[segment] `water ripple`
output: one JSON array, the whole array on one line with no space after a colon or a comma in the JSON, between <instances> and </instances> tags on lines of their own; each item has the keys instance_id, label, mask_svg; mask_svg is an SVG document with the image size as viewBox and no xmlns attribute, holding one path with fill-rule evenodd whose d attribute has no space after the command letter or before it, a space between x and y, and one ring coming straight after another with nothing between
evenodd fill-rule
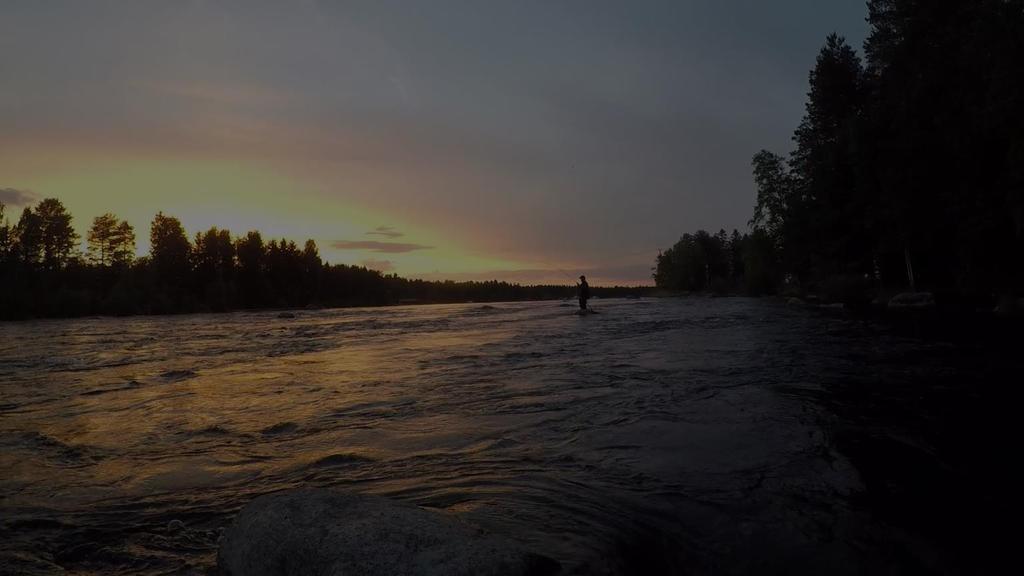
<instances>
[{"instance_id":1,"label":"water ripple","mask_svg":"<svg viewBox=\"0 0 1024 576\"><path fill-rule=\"evenodd\" d=\"M332 486L380 494L459 514L560 560L569 573L625 574L639 572L743 573L753 568L809 573L822 556L850 560L851 572L865 568L865 522L850 501L863 487L858 473L836 448L830 412L822 408L823 389L876 379L927 378L957 369L942 363L950 351L868 330L856 322L811 314L766 300L695 299L653 301L594 301L603 314L581 318L560 303L478 304L305 312L287 320L271 313L33 322L0 327L0 392L0 564L17 573L203 573L212 569L219 533L246 502L263 493L301 486Z\"/></svg>"}]
</instances>

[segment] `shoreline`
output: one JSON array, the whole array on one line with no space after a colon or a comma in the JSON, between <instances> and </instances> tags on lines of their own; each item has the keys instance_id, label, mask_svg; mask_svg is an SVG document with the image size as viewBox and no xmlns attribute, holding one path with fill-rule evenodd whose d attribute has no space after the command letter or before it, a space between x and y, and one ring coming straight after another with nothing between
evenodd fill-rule
<instances>
[{"instance_id":1,"label":"shoreline","mask_svg":"<svg viewBox=\"0 0 1024 576\"><path fill-rule=\"evenodd\" d=\"M197 314L220 315L238 313L291 313L341 309L364 308L389 308L411 306L427 306L465 304L492 304L534 302L574 301L576 296L558 297L545 297L510 299L437 300L400 301L376 303L370 302L354 302L328 305L282 306L250 308L235 308L223 310L189 310L166 312L152 312L125 314L92 314L61 316L44 316L17 318L0 318L0 324L7 322L14 323L47 320L63 320L84 319L183 316ZM633 299L675 297L637 293L655 289L651 287L617 287L591 287L592 291L599 293L606 290L625 292L625 295L595 296L590 300L613 299Z\"/></svg>"}]
</instances>

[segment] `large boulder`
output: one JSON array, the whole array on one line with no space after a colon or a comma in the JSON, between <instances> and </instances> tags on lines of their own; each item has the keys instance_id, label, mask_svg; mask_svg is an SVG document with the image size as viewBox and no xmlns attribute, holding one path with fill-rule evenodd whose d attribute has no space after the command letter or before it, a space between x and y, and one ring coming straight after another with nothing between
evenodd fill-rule
<instances>
[{"instance_id":1,"label":"large boulder","mask_svg":"<svg viewBox=\"0 0 1024 576\"><path fill-rule=\"evenodd\" d=\"M320 489L303 489L262 496L244 507L226 532L218 553L218 566L225 576L458 575L505 576L549 575L559 573L560 565L552 559L527 552L511 541L469 525L455 517L378 497Z\"/></svg>"}]
</instances>

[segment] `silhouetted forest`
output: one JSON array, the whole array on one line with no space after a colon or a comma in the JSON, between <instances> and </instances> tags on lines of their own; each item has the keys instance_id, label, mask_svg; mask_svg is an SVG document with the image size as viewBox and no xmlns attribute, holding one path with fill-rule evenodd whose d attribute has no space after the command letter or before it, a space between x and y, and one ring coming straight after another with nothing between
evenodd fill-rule
<instances>
[{"instance_id":1,"label":"silhouetted forest","mask_svg":"<svg viewBox=\"0 0 1024 576\"><path fill-rule=\"evenodd\" d=\"M576 293L573 286L524 286L499 281L467 282L411 280L357 266L324 263L313 240L307 240L301 248L295 242L282 239L265 241L257 230L236 238L227 230L212 228L189 239L178 219L158 212L151 224L150 235L151 249L148 257L136 258L134 227L110 213L94 218L87 234L87 252L79 253L79 237L72 225L72 217L58 199L49 198L24 209L13 226L0 203L0 319L94 315L154 314L243 309L485 301L501 301L570 298ZM619 287L593 288L595 294L606 297L639 294L643 289Z\"/></svg>"},{"instance_id":2,"label":"silhouetted forest","mask_svg":"<svg viewBox=\"0 0 1024 576\"><path fill-rule=\"evenodd\" d=\"M736 290L809 294L854 304L896 292L928 290L944 301L978 304L1024 295L1024 4L1019 0L870 0L867 7L870 32L864 46L864 61L839 35L828 36L811 73L805 116L793 134L795 149L786 157L764 150L752 158L757 197L749 235L690 233L658 257L655 278L660 287L684 290Z\"/></svg>"}]
</instances>

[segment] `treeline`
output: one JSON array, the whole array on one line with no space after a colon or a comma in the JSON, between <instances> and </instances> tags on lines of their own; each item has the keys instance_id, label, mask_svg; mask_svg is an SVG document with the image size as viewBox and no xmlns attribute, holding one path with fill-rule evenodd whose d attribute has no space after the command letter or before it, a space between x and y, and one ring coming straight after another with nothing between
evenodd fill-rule
<instances>
[{"instance_id":1,"label":"treeline","mask_svg":"<svg viewBox=\"0 0 1024 576\"><path fill-rule=\"evenodd\" d=\"M704 233L687 236L657 259L657 285L675 289L706 289L708 283L727 281L760 291L788 290L852 302L900 291L932 290L938 298L978 303L1024 294L1024 3L1019 0L959 0L955 2L925 2L917 0L869 0L868 7L869 36L864 45L865 61L839 35L829 35L811 72L806 114L793 135L795 149L787 158L764 150L752 159L758 198L751 223L752 232L738 241Z\"/></svg>"},{"instance_id":2,"label":"treeline","mask_svg":"<svg viewBox=\"0 0 1024 576\"><path fill-rule=\"evenodd\" d=\"M524 286L498 281L472 282L410 280L361 267L323 262L313 239L300 246L286 239L265 241L257 230L236 238L227 230L212 228L189 239L178 219L158 212L150 226L150 255L136 259L135 230L126 222L109 213L95 218L87 233L85 253L78 251L80 238L72 226L72 217L58 199L49 198L23 210L17 222L12 224L0 202L0 319L107 315L156 314L244 309L480 301L503 301L566 298L576 294L573 286ZM595 295L607 297L636 294L643 289L611 287L594 289Z\"/></svg>"},{"instance_id":3,"label":"treeline","mask_svg":"<svg viewBox=\"0 0 1024 576\"><path fill-rule=\"evenodd\" d=\"M736 229L728 236L724 229L713 235L702 229L693 234L686 234L671 248L660 253L657 258L654 277L657 286L673 290L720 293L743 293L758 295L773 292L777 282L772 261L774 256L770 239L762 232L756 230L752 233L740 234Z\"/></svg>"}]
</instances>

